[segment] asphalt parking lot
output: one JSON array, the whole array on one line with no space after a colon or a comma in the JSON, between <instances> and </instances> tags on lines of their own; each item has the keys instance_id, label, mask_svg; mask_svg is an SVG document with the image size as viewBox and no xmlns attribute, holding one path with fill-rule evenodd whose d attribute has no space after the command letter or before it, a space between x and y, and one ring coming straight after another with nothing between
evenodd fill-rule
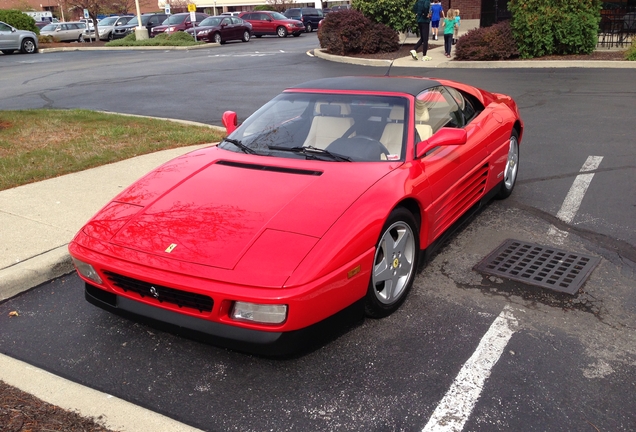
<instances>
[{"instance_id":1,"label":"asphalt parking lot","mask_svg":"<svg viewBox=\"0 0 636 432\"><path fill-rule=\"evenodd\" d=\"M388 319L364 321L301 356L284 359L263 358L217 348L105 313L84 302L81 281L72 273L0 304L0 352L206 431L239 430L441 430L453 418L464 416L462 430L633 430L636 423L636 319L634 226L636 197L633 186L635 158L627 114L634 111L636 87L630 71L598 70L402 70L395 73L443 76L514 96L526 124L519 182L510 200L492 202L455 236L418 275L414 289L402 308ZM36 107L78 107L182 118L218 124L222 112L230 106L243 118L287 85L317 77L342 74L385 73L356 66L336 65L305 55L313 40L304 37L278 41L265 44L227 44L221 52L117 54L67 53L14 57L0 68L10 84L0 99L0 109ZM600 257L600 262L577 297L554 294L474 271L473 267L508 237ZM471 359L491 332L505 340L482 381L484 371L472 366ZM570 222L558 217L578 177L593 174ZM580 173L590 156L602 158L595 169ZM100 74L88 66L109 64L109 74ZM467 393L479 390L472 403L454 395ZM505 331L492 327L503 316ZM458 413L447 406L470 406ZM20 319L8 316L10 311L19 311Z\"/></svg>"}]
</instances>

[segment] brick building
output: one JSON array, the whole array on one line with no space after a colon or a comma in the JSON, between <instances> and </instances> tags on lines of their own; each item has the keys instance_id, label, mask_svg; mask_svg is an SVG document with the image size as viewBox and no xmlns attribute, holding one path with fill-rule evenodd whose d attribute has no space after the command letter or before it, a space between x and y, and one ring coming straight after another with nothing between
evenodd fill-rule
<instances>
[{"instance_id":1,"label":"brick building","mask_svg":"<svg viewBox=\"0 0 636 432\"><path fill-rule=\"evenodd\" d=\"M63 0L0 0L0 9L16 9L25 11L29 10L36 11L51 11L55 18L62 19L62 15L66 21L76 20L83 17L83 11L71 7ZM158 6L157 0L139 0L140 8L142 13L149 12L156 12L160 10ZM128 13L132 14L136 14L135 1L133 0L121 2L128 4Z\"/></svg>"}]
</instances>

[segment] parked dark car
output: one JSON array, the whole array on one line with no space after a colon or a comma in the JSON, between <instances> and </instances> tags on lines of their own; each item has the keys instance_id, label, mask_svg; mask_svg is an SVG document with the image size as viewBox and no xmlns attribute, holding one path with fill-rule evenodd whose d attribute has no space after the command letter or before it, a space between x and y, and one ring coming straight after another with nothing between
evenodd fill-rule
<instances>
[{"instance_id":1,"label":"parked dark car","mask_svg":"<svg viewBox=\"0 0 636 432\"><path fill-rule=\"evenodd\" d=\"M210 16L202 21L196 28L197 39L201 41L223 44L227 41L232 40L240 40L247 43L250 39L252 31L252 25L248 22L236 16ZM194 33L195 29L191 28L185 31L192 36Z\"/></svg>"},{"instance_id":2,"label":"parked dark car","mask_svg":"<svg viewBox=\"0 0 636 432\"><path fill-rule=\"evenodd\" d=\"M321 10L314 8L310 8L292 8L285 11L284 15L288 18L297 20L302 21L305 27L305 31L309 33L318 28L318 24L324 17L324 16Z\"/></svg>"},{"instance_id":3,"label":"parked dark car","mask_svg":"<svg viewBox=\"0 0 636 432\"><path fill-rule=\"evenodd\" d=\"M141 26L146 28L150 37L151 29L162 24L168 17L165 13L149 13L141 15ZM135 29L138 25L137 17L133 17L126 25L119 26L114 29L112 33L113 39L123 38L129 34L134 33Z\"/></svg>"},{"instance_id":4,"label":"parked dark car","mask_svg":"<svg viewBox=\"0 0 636 432\"><path fill-rule=\"evenodd\" d=\"M340 5L334 6L331 8L331 12L335 12L338 11L351 9L351 6L348 4L344 4L346 5Z\"/></svg>"},{"instance_id":5,"label":"parked dark car","mask_svg":"<svg viewBox=\"0 0 636 432\"><path fill-rule=\"evenodd\" d=\"M305 31L305 26L301 21L289 19L284 15L278 12L268 11L253 11L251 12L245 12L240 14L240 18L248 22L252 25L252 33L255 37L259 38L264 35L276 35L280 37L285 37L290 34L297 38L301 33Z\"/></svg>"},{"instance_id":6,"label":"parked dark car","mask_svg":"<svg viewBox=\"0 0 636 432\"><path fill-rule=\"evenodd\" d=\"M190 13L179 13L170 16L160 25L152 28L151 30L150 37L154 37L161 33L171 34L178 31L184 31L193 27L190 17ZM209 16L204 13L197 12L195 15L196 20L195 24L197 25Z\"/></svg>"}]
</instances>

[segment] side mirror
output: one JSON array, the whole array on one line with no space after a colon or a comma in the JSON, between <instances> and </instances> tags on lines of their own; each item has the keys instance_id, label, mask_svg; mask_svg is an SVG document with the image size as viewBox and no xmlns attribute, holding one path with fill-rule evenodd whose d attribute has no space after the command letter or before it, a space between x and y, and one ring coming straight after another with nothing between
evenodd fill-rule
<instances>
[{"instance_id":1,"label":"side mirror","mask_svg":"<svg viewBox=\"0 0 636 432\"><path fill-rule=\"evenodd\" d=\"M237 115L235 112L231 111L225 111L222 117L222 122L226 129L226 134L228 135L232 133L233 131L237 129Z\"/></svg>"},{"instance_id":2,"label":"side mirror","mask_svg":"<svg viewBox=\"0 0 636 432\"><path fill-rule=\"evenodd\" d=\"M416 148L416 157L419 158L423 157L427 152L436 147L442 146L459 145L467 144L467 134L465 129L449 128L443 127L428 139L417 143Z\"/></svg>"}]
</instances>

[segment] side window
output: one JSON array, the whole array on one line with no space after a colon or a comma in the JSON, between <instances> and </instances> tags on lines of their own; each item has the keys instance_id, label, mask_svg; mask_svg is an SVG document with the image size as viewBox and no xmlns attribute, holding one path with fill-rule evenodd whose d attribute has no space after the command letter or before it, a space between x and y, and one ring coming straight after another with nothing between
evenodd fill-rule
<instances>
[{"instance_id":1,"label":"side window","mask_svg":"<svg viewBox=\"0 0 636 432\"><path fill-rule=\"evenodd\" d=\"M453 88L447 87L448 91L457 103L463 115L464 119L464 125L468 124L477 114L483 110L483 106L473 97L465 94Z\"/></svg>"},{"instance_id":2,"label":"side window","mask_svg":"<svg viewBox=\"0 0 636 432\"><path fill-rule=\"evenodd\" d=\"M433 134L443 127L453 127L460 128L465 126L464 117L456 101L444 86L440 86L428 89L417 95L416 100L415 121L417 130L421 140L427 139ZM427 134L430 136L422 136Z\"/></svg>"},{"instance_id":3,"label":"side window","mask_svg":"<svg viewBox=\"0 0 636 432\"><path fill-rule=\"evenodd\" d=\"M224 18L221 23L221 25L227 25L231 24L231 20L228 18Z\"/></svg>"},{"instance_id":4,"label":"side window","mask_svg":"<svg viewBox=\"0 0 636 432\"><path fill-rule=\"evenodd\" d=\"M0 31L9 31L12 29L9 26L3 23L0 23Z\"/></svg>"}]
</instances>

